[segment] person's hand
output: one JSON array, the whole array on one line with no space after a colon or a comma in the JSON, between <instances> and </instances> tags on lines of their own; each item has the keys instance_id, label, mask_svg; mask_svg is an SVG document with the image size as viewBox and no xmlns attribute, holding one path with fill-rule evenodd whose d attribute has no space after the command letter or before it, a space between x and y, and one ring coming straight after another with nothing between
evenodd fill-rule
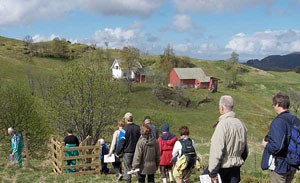
<instances>
[{"instance_id":1,"label":"person's hand","mask_svg":"<svg viewBox=\"0 0 300 183\"><path fill-rule=\"evenodd\" d=\"M269 143L263 139L261 143L261 146L264 147Z\"/></svg>"},{"instance_id":2,"label":"person's hand","mask_svg":"<svg viewBox=\"0 0 300 183\"><path fill-rule=\"evenodd\" d=\"M14 157L14 153L11 153L11 156Z\"/></svg>"},{"instance_id":3,"label":"person's hand","mask_svg":"<svg viewBox=\"0 0 300 183\"><path fill-rule=\"evenodd\" d=\"M135 176L136 174L135 169L133 169L130 171L132 176Z\"/></svg>"},{"instance_id":4,"label":"person's hand","mask_svg":"<svg viewBox=\"0 0 300 183\"><path fill-rule=\"evenodd\" d=\"M108 157L110 157L112 154L113 153L108 153Z\"/></svg>"},{"instance_id":5,"label":"person's hand","mask_svg":"<svg viewBox=\"0 0 300 183\"><path fill-rule=\"evenodd\" d=\"M216 177L211 178L211 182L214 183L218 183L218 176L214 176Z\"/></svg>"}]
</instances>

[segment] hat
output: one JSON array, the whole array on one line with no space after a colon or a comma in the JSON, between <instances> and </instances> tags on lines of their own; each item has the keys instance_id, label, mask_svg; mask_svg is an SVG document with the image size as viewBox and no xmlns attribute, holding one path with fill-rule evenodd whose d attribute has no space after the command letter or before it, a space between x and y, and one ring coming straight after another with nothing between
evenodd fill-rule
<instances>
[{"instance_id":1,"label":"hat","mask_svg":"<svg viewBox=\"0 0 300 183\"><path fill-rule=\"evenodd\" d=\"M169 132L169 125L165 124L162 126L162 132Z\"/></svg>"},{"instance_id":2,"label":"hat","mask_svg":"<svg viewBox=\"0 0 300 183\"><path fill-rule=\"evenodd\" d=\"M105 143L104 139L100 139L99 141L101 145Z\"/></svg>"},{"instance_id":3,"label":"hat","mask_svg":"<svg viewBox=\"0 0 300 183\"><path fill-rule=\"evenodd\" d=\"M144 118L144 122L146 119L151 119L151 117L149 116L145 116Z\"/></svg>"},{"instance_id":4,"label":"hat","mask_svg":"<svg viewBox=\"0 0 300 183\"><path fill-rule=\"evenodd\" d=\"M128 112L124 115L124 119L125 118L133 117L132 113Z\"/></svg>"}]
</instances>

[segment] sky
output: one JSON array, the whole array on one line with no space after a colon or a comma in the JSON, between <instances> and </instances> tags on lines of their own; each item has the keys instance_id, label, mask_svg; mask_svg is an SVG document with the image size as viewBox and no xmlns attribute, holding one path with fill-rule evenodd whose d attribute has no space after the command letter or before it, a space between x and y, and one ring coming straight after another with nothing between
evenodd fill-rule
<instances>
[{"instance_id":1,"label":"sky","mask_svg":"<svg viewBox=\"0 0 300 183\"><path fill-rule=\"evenodd\" d=\"M105 48L105 42L108 42L108 48L122 48L127 45L139 48L141 53L145 53L158 55L163 53L164 48L170 45L176 55L187 56L203 59L214 60L228 59L233 51L239 54L240 62L244 62L250 59L261 59L269 55L283 55L295 52L300 52L300 0L0 0L0 35L6 37L22 40L26 35L32 35L34 42L47 41L57 37L66 39L74 43L95 44L101 48Z\"/></svg>"}]
</instances>

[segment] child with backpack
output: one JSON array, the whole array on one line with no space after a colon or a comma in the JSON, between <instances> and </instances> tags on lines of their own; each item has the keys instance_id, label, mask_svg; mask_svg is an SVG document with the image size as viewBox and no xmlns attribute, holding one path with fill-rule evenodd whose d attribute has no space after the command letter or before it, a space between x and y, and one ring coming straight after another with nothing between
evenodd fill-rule
<instances>
[{"instance_id":1,"label":"child with backpack","mask_svg":"<svg viewBox=\"0 0 300 183\"><path fill-rule=\"evenodd\" d=\"M177 141L176 142L172 152L172 161L175 162L175 166L173 170L173 174L176 180L176 183L189 183L190 181L190 177L197 160L197 155L195 149L195 145L194 141L190 138L189 137L189 128L186 126L182 126L179 130L180 136L181 136L179 140Z\"/></svg>"}]
</instances>

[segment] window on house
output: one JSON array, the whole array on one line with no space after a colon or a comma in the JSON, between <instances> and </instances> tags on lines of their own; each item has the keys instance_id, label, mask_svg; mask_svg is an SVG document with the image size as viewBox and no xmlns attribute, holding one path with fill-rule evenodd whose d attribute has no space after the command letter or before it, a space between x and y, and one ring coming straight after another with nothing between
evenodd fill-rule
<instances>
[{"instance_id":1,"label":"window on house","mask_svg":"<svg viewBox=\"0 0 300 183\"><path fill-rule=\"evenodd\" d=\"M118 70L120 68L118 66L114 66L116 67L114 68Z\"/></svg>"}]
</instances>

